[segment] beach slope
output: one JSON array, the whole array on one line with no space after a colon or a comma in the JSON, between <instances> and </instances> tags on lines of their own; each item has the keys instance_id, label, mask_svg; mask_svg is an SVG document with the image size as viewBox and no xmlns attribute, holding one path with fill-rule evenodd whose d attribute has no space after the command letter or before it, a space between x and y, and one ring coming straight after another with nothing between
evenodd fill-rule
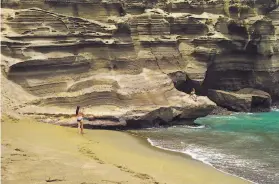
<instances>
[{"instance_id":1,"label":"beach slope","mask_svg":"<svg viewBox=\"0 0 279 184\"><path fill-rule=\"evenodd\" d=\"M86 130L84 135L79 135L76 129L71 128L39 123L32 119L25 119L17 120L4 115L1 120L2 132L2 142L1 146L2 152L2 183L9 184L17 184L15 183L28 184L32 183L41 184L45 183L90 184L114 183L151 184L183 184L187 183L192 184L216 184L220 183L233 184L249 183L248 182L236 177L231 176L218 171L211 167L199 162L178 154L159 150L150 146L143 140L134 137L126 133L113 131L97 130Z\"/></svg>"}]
</instances>

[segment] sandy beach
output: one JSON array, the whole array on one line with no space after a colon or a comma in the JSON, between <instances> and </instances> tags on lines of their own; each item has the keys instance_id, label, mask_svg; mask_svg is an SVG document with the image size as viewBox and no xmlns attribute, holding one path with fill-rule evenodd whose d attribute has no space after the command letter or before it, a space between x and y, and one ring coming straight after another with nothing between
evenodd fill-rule
<instances>
[{"instance_id":1,"label":"sandy beach","mask_svg":"<svg viewBox=\"0 0 279 184\"><path fill-rule=\"evenodd\" d=\"M125 183L140 184L183 184L187 183L192 184L225 184L240 184L248 182L239 178L228 175L217 170L200 162L179 154L160 150L149 146L147 142L123 132L100 130L85 130L85 135L78 135L77 129L47 124L39 123L32 119L26 119L16 120L3 115L1 120L2 126L2 168L2 184L28 184L32 183L41 184L45 183L90 184L113 183L120 184Z\"/></svg>"}]
</instances>

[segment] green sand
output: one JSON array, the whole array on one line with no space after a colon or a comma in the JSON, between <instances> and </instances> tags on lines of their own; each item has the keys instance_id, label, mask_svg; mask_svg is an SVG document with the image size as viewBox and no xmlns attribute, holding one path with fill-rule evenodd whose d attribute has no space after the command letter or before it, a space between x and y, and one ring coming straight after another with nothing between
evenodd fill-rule
<instances>
[{"instance_id":1,"label":"green sand","mask_svg":"<svg viewBox=\"0 0 279 184\"><path fill-rule=\"evenodd\" d=\"M75 184L79 183L87 184L98 183L131 183L135 184L140 183L165 184L201 184L205 183L210 184L236 184L247 183L247 181L220 172L213 168L202 163L180 155L153 148L141 140L126 133L113 131L97 130L86 130L83 136L78 134L76 129L63 127L47 124L38 123L31 119L12 120L2 116L2 182L6 184L49 183L46 181L59 181L59 183Z\"/></svg>"}]
</instances>

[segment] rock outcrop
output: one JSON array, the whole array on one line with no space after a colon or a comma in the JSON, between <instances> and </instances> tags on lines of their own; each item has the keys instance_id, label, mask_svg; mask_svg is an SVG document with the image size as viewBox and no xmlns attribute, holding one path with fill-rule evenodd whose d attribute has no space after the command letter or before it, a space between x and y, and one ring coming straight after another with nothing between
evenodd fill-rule
<instances>
[{"instance_id":1,"label":"rock outcrop","mask_svg":"<svg viewBox=\"0 0 279 184\"><path fill-rule=\"evenodd\" d=\"M206 97L198 97L198 102L192 102L184 92L188 92L195 86L199 95L207 95L207 89L235 91L248 87L254 88L268 92L273 99L279 99L279 43L278 39L279 13L277 0L256 1L250 0L244 2L228 0L198 0L194 1L182 0L139 0L73 0L69 1L41 0L26 1L16 0L2 0L1 58L2 62L1 67L7 79L18 84L23 90L33 96L27 103L15 102L13 108L22 113L43 116L58 114L62 116L71 113L77 104L85 106L88 112L101 117L122 117L129 125L141 121L152 123L157 121L166 122L181 118L189 119L207 115L216 106Z\"/></svg>"},{"instance_id":2,"label":"rock outcrop","mask_svg":"<svg viewBox=\"0 0 279 184\"><path fill-rule=\"evenodd\" d=\"M219 90L209 90L208 93L208 97L213 101L219 106L235 111L240 112L248 112L269 111L271 107L271 98L269 94L265 92L258 90L247 88L240 90L236 92L227 92Z\"/></svg>"}]
</instances>

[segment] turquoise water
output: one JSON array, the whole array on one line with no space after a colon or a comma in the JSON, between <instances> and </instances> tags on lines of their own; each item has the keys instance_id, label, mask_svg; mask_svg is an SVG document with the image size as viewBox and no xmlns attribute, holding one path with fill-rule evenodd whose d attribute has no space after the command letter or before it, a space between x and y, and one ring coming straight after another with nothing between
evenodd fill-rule
<instances>
[{"instance_id":1,"label":"turquoise water","mask_svg":"<svg viewBox=\"0 0 279 184\"><path fill-rule=\"evenodd\" d=\"M192 156L193 158L201 161L225 172L236 175L257 183L264 184L279 184L279 111L275 111L264 113L255 113L251 114L243 113L226 116L210 116L197 119L195 122L203 125L196 128L181 126L159 129L138 130L137 133L146 136L151 144L161 148L184 153Z\"/></svg>"}]
</instances>

